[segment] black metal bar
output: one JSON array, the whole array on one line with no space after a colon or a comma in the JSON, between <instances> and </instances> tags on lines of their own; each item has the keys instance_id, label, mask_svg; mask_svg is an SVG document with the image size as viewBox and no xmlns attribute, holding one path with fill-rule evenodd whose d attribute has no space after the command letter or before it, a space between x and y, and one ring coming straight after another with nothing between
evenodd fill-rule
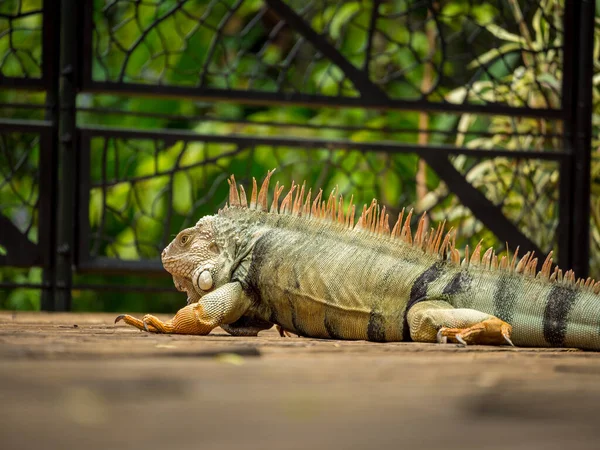
<instances>
[{"instance_id":1,"label":"black metal bar","mask_svg":"<svg viewBox=\"0 0 600 450\"><path fill-rule=\"evenodd\" d=\"M590 237L590 226L589 222L590 212L591 148L592 124L592 90L595 2L591 0L580 0L579 7L577 22L578 39L577 46L572 48L577 50L575 61L578 65L573 85L576 92L572 116L573 120L571 134L574 159L572 166L572 172L573 188L571 194L572 209L573 213L570 244L572 249L572 262L571 267L579 277L587 277L589 269Z\"/></svg>"},{"instance_id":2,"label":"black metal bar","mask_svg":"<svg viewBox=\"0 0 600 450\"><path fill-rule=\"evenodd\" d=\"M376 127L367 125L359 126L352 125L318 124L303 122L284 122L256 120L222 118L203 115L187 115L156 113L141 111L132 111L100 107L79 107L76 112L85 114L89 113L93 114L114 115L137 117L144 117L176 121L196 121L261 126L268 126L286 128L301 128L321 130L326 129L353 132L366 130L376 132L391 134L418 134L425 133L431 135L445 135L454 136L459 133L455 130L431 129L423 129L403 127ZM478 130L467 130L459 132L466 136L490 137L499 136L515 137L519 136L553 138L564 136L562 134L554 133L505 132L493 132Z\"/></svg>"},{"instance_id":3,"label":"black metal bar","mask_svg":"<svg viewBox=\"0 0 600 450\"><path fill-rule=\"evenodd\" d=\"M78 164L79 164L78 202L77 234L76 238L77 242L75 261L78 271L85 264L89 262L90 256L90 246L89 242L90 236L89 211L90 193L90 157L91 145L90 136L79 132L80 140L79 138L80 148Z\"/></svg>"},{"instance_id":4,"label":"black metal bar","mask_svg":"<svg viewBox=\"0 0 600 450\"><path fill-rule=\"evenodd\" d=\"M56 171L57 167L55 129L43 131L40 136L39 187L38 216L38 248L42 262L42 277L44 288L41 294L41 310L53 310L54 297L55 265L55 254L56 194Z\"/></svg>"},{"instance_id":5,"label":"black metal bar","mask_svg":"<svg viewBox=\"0 0 600 450\"><path fill-rule=\"evenodd\" d=\"M122 260L106 257L97 257L83 262L78 267L78 273L90 273L99 272L105 274L122 274L126 272L132 272L166 276L170 276L163 268L160 260Z\"/></svg>"},{"instance_id":6,"label":"black metal bar","mask_svg":"<svg viewBox=\"0 0 600 450\"><path fill-rule=\"evenodd\" d=\"M40 289L47 290L52 288L51 284L41 283L33 283L11 282L0 282L0 289L15 289L19 288L32 289Z\"/></svg>"},{"instance_id":7,"label":"black metal bar","mask_svg":"<svg viewBox=\"0 0 600 450\"><path fill-rule=\"evenodd\" d=\"M169 98L178 99L185 98L189 100L202 101L236 102L241 104L276 105L296 105L300 106L336 108L343 107L355 107L368 109L458 113L469 113L485 115L498 115L555 119L560 119L564 116L562 109L538 109L526 107L514 107L493 103L484 105L466 104L456 104L444 102L435 102L424 100L406 100L384 99L365 97L349 97L314 95L286 92L270 92L248 91L232 89L227 90L211 88L168 86L170 85L154 86L150 90L147 84L109 82L103 82L83 80L82 90L88 93L103 94L115 94L133 96L142 96L152 98Z\"/></svg>"},{"instance_id":8,"label":"black metal bar","mask_svg":"<svg viewBox=\"0 0 600 450\"><path fill-rule=\"evenodd\" d=\"M48 108L46 105L42 104L22 103L18 102L8 103L0 102L0 108L9 109L16 109L39 110L47 110Z\"/></svg>"},{"instance_id":9,"label":"black metal bar","mask_svg":"<svg viewBox=\"0 0 600 450\"><path fill-rule=\"evenodd\" d=\"M374 34L376 30L377 21L379 14L379 8L382 0L373 0L372 2L371 15L369 23L367 43L367 47L365 51L365 59L363 63L362 71L369 77L369 70L372 50L373 46Z\"/></svg>"},{"instance_id":10,"label":"black metal bar","mask_svg":"<svg viewBox=\"0 0 600 450\"><path fill-rule=\"evenodd\" d=\"M79 2L75 0L60 0L60 80L58 130L60 183L58 193L58 209L56 251L57 255L56 264L56 273L55 310L68 311L71 306L71 293L75 222L74 212L76 187L76 161L77 157L76 138L76 72L79 68L77 59L78 31L79 23L78 18Z\"/></svg>"},{"instance_id":11,"label":"black metal bar","mask_svg":"<svg viewBox=\"0 0 600 450\"><path fill-rule=\"evenodd\" d=\"M565 13L563 19L563 72L561 106L564 112L564 117L563 121L564 131L563 143L570 156L564 159L560 166L559 173L559 222L557 230L558 248L558 262L561 267L570 268L573 262L571 240L572 233L571 226L571 219L573 214L571 197L573 180L572 179L573 152L572 137L574 120L573 115L573 106L576 87L574 81L575 75L577 52L576 18L579 18L579 2L572 1L565 4Z\"/></svg>"},{"instance_id":12,"label":"black metal bar","mask_svg":"<svg viewBox=\"0 0 600 450\"><path fill-rule=\"evenodd\" d=\"M110 138L151 139L162 139L211 142L216 143L233 143L244 146L263 145L309 148L352 149L367 151L376 151L390 153L414 153L424 156L437 157L460 154L489 157L502 156L514 158L521 157L544 160L561 160L569 156L563 151L512 150L498 149L472 149L447 145L430 145L426 147L415 144L404 144L391 141L361 142L349 140L334 140L318 138L300 137L241 135L236 134L224 135L215 135L201 134L189 131L163 129L159 130L136 130L88 125L80 128L81 136L87 139L94 136Z\"/></svg>"},{"instance_id":13,"label":"black metal bar","mask_svg":"<svg viewBox=\"0 0 600 450\"><path fill-rule=\"evenodd\" d=\"M37 90L41 91L46 89L46 81L41 78L27 78L5 77L0 77L0 88L6 88L22 90Z\"/></svg>"},{"instance_id":14,"label":"black metal bar","mask_svg":"<svg viewBox=\"0 0 600 450\"><path fill-rule=\"evenodd\" d=\"M87 290L96 291L119 292L145 292L164 293L168 293L184 295L175 289L174 286L168 287L137 285L99 284L93 284L77 283L72 286L72 290Z\"/></svg>"},{"instance_id":15,"label":"black metal bar","mask_svg":"<svg viewBox=\"0 0 600 450\"><path fill-rule=\"evenodd\" d=\"M81 78L79 81L79 86L83 86L87 83L93 83L92 72L92 62L94 57L93 42L94 24L93 20L94 2L93 0L88 1L83 1L82 10L83 29L80 55L81 73Z\"/></svg>"},{"instance_id":16,"label":"black metal bar","mask_svg":"<svg viewBox=\"0 0 600 450\"><path fill-rule=\"evenodd\" d=\"M0 130L4 130L12 132L40 132L44 130L52 127L53 123L51 120L33 120L11 119L0 119Z\"/></svg>"},{"instance_id":17,"label":"black metal bar","mask_svg":"<svg viewBox=\"0 0 600 450\"><path fill-rule=\"evenodd\" d=\"M41 309L47 311L55 310L56 258L56 233L57 213L56 209L57 197L58 163L58 119L59 115L58 102L59 95L60 39L60 9L46 3L44 7L43 16L42 70L43 76L46 81L46 105L45 119L50 122L51 128L41 133L40 148L41 153L40 164L40 182L39 223L44 224L43 233L40 237L39 246L45 256L42 277L44 287L41 294Z\"/></svg>"}]
</instances>

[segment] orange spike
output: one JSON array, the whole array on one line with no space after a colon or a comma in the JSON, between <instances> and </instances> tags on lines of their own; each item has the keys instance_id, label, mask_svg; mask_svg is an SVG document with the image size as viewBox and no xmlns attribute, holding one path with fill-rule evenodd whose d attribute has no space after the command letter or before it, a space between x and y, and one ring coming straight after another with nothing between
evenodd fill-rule
<instances>
[{"instance_id":1,"label":"orange spike","mask_svg":"<svg viewBox=\"0 0 600 450\"><path fill-rule=\"evenodd\" d=\"M482 258L482 264L485 269L489 269L490 268L491 260L492 260L493 248L491 247L487 249Z\"/></svg>"},{"instance_id":2,"label":"orange spike","mask_svg":"<svg viewBox=\"0 0 600 450\"><path fill-rule=\"evenodd\" d=\"M516 267L515 272L518 273L522 273L524 269L527 265L531 252L527 252L519 262Z\"/></svg>"},{"instance_id":3,"label":"orange spike","mask_svg":"<svg viewBox=\"0 0 600 450\"><path fill-rule=\"evenodd\" d=\"M319 189L319 191L312 204L311 215L318 218L319 216L319 207L322 195L322 189Z\"/></svg>"},{"instance_id":4,"label":"orange spike","mask_svg":"<svg viewBox=\"0 0 600 450\"><path fill-rule=\"evenodd\" d=\"M593 289L594 294L599 294L600 292L600 281L599 281L594 284Z\"/></svg>"},{"instance_id":5,"label":"orange spike","mask_svg":"<svg viewBox=\"0 0 600 450\"><path fill-rule=\"evenodd\" d=\"M438 226L436 233L436 236L433 245L432 252L436 254L440 254L440 246L442 242L442 237L444 233L444 230L446 221L444 219Z\"/></svg>"},{"instance_id":6,"label":"orange spike","mask_svg":"<svg viewBox=\"0 0 600 450\"><path fill-rule=\"evenodd\" d=\"M514 271L515 266L517 259L519 250L519 246L517 246L509 267L509 271ZM507 248L507 254L508 252L508 246Z\"/></svg>"},{"instance_id":7,"label":"orange spike","mask_svg":"<svg viewBox=\"0 0 600 450\"><path fill-rule=\"evenodd\" d=\"M497 256L494 251L491 261L491 269L494 270L498 269L499 265L498 256Z\"/></svg>"},{"instance_id":8,"label":"orange spike","mask_svg":"<svg viewBox=\"0 0 600 450\"><path fill-rule=\"evenodd\" d=\"M298 192L297 190L296 196L293 203L292 214L297 216L300 215L300 209L301 209L304 196L305 187L306 181L304 181L302 185L301 190Z\"/></svg>"},{"instance_id":9,"label":"orange spike","mask_svg":"<svg viewBox=\"0 0 600 450\"><path fill-rule=\"evenodd\" d=\"M467 244L465 247L465 257L461 265L463 267L468 268L469 264L469 247Z\"/></svg>"},{"instance_id":10,"label":"orange spike","mask_svg":"<svg viewBox=\"0 0 600 450\"><path fill-rule=\"evenodd\" d=\"M311 195L312 193L310 188L309 190L306 197L302 211L302 215L305 216L310 216L310 209Z\"/></svg>"},{"instance_id":11,"label":"orange spike","mask_svg":"<svg viewBox=\"0 0 600 450\"><path fill-rule=\"evenodd\" d=\"M441 252L445 255L447 253L449 245L450 245L450 237L453 230L452 226L446 234L440 248Z\"/></svg>"},{"instance_id":12,"label":"orange spike","mask_svg":"<svg viewBox=\"0 0 600 450\"><path fill-rule=\"evenodd\" d=\"M326 201L325 206L325 214L326 216L330 216L331 214L333 191L332 191Z\"/></svg>"},{"instance_id":13,"label":"orange spike","mask_svg":"<svg viewBox=\"0 0 600 450\"><path fill-rule=\"evenodd\" d=\"M411 209L408 214L403 227L401 236L404 241L410 244L412 244L412 233L410 225L410 220L412 216L413 210L414 209Z\"/></svg>"},{"instance_id":14,"label":"orange spike","mask_svg":"<svg viewBox=\"0 0 600 450\"><path fill-rule=\"evenodd\" d=\"M452 248L450 253L452 262L453 262L458 265L460 265L460 255L459 251L455 248Z\"/></svg>"},{"instance_id":15,"label":"orange spike","mask_svg":"<svg viewBox=\"0 0 600 450\"><path fill-rule=\"evenodd\" d=\"M526 269L526 273L531 276L535 276L538 262L538 258L532 258L534 259L530 259Z\"/></svg>"},{"instance_id":16,"label":"orange spike","mask_svg":"<svg viewBox=\"0 0 600 450\"><path fill-rule=\"evenodd\" d=\"M284 186L279 187L279 182L277 182L276 185L274 192L274 196L272 204L270 210L271 213L278 213L279 205L279 198L281 193L284 189Z\"/></svg>"},{"instance_id":17,"label":"orange spike","mask_svg":"<svg viewBox=\"0 0 600 450\"><path fill-rule=\"evenodd\" d=\"M239 207L240 205L240 201L237 186L234 175L230 175L230 179L227 180L229 185L229 202L230 206L235 207Z\"/></svg>"},{"instance_id":18,"label":"orange spike","mask_svg":"<svg viewBox=\"0 0 600 450\"><path fill-rule=\"evenodd\" d=\"M479 266L480 262L480 255L482 240L480 240L476 246L474 250L471 258L470 263L475 266Z\"/></svg>"},{"instance_id":19,"label":"orange spike","mask_svg":"<svg viewBox=\"0 0 600 450\"><path fill-rule=\"evenodd\" d=\"M337 218L337 222L343 225L344 223L344 217L343 204L344 206L343 199L343 195L340 194L339 199L338 211Z\"/></svg>"},{"instance_id":20,"label":"orange spike","mask_svg":"<svg viewBox=\"0 0 600 450\"><path fill-rule=\"evenodd\" d=\"M505 255L503 255L500 260L500 262L499 267L502 269L506 269L508 266L508 257Z\"/></svg>"},{"instance_id":21,"label":"orange spike","mask_svg":"<svg viewBox=\"0 0 600 450\"><path fill-rule=\"evenodd\" d=\"M270 179L275 170L276 169L272 169L274 170L268 171L267 175L264 180L258 195L257 209L261 210L266 211L268 207L267 203L269 186Z\"/></svg>"},{"instance_id":22,"label":"orange spike","mask_svg":"<svg viewBox=\"0 0 600 450\"><path fill-rule=\"evenodd\" d=\"M431 227L425 243L425 248L426 252L430 254L434 254L434 250L439 232L439 225L438 223L438 228L437 230L432 227Z\"/></svg>"},{"instance_id":23,"label":"orange spike","mask_svg":"<svg viewBox=\"0 0 600 450\"><path fill-rule=\"evenodd\" d=\"M355 209L353 203L353 195L351 195L351 196L346 216L345 221L345 226L348 227L353 227L354 225L354 217Z\"/></svg>"},{"instance_id":24,"label":"orange spike","mask_svg":"<svg viewBox=\"0 0 600 450\"><path fill-rule=\"evenodd\" d=\"M257 197L257 183L255 178L253 176L253 186L251 196L250 209L256 209Z\"/></svg>"},{"instance_id":25,"label":"orange spike","mask_svg":"<svg viewBox=\"0 0 600 450\"><path fill-rule=\"evenodd\" d=\"M356 224L356 228L363 228L366 220L367 209L366 204L363 204L363 207L361 215L360 215L357 223Z\"/></svg>"},{"instance_id":26,"label":"orange spike","mask_svg":"<svg viewBox=\"0 0 600 450\"><path fill-rule=\"evenodd\" d=\"M386 212L385 217L383 223L383 233L384 233L389 236L391 233L389 223L389 214L387 213Z\"/></svg>"},{"instance_id":27,"label":"orange spike","mask_svg":"<svg viewBox=\"0 0 600 450\"><path fill-rule=\"evenodd\" d=\"M288 208L291 212L292 207L291 202L292 202L293 194L297 186L294 181L292 181L292 185L288 193L283 200L281 204L280 210L280 214L284 214L288 213Z\"/></svg>"},{"instance_id":28,"label":"orange spike","mask_svg":"<svg viewBox=\"0 0 600 450\"><path fill-rule=\"evenodd\" d=\"M380 208L379 204L376 204L375 208L373 209L373 213L371 219L370 229L371 233L376 231L376 226L379 220Z\"/></svg>"},{"instance_id":29,"label":"orange spike","mask_svg":"<svg viewBox=\"0 0 600 450\"><path fill-rule=\"evenodd\" d=\"M424 234L423 236L424 230L426 217L425 213L423 213L418 223L417 231L416 232L414 238L414 244L418 247L422 245L424 240Z\"/></svg>"},{"instance_id":30,"label":"orange spike","mask_svg":"<svg viewBox=\"0 0 600 450\"><path fill-rule=\"evenodd\" d=\"M384 233L385 226L385 222L387 219L386 208L384 205L381 210L377 227L377 233L382 234ZM389 229L389 224L388 227Z\"/></svg>"},{"instance_id":31,"label":"orange spike","mask_svg":"<svg viewBox=\"0 0 600 450\"><path fill-rule=\"evenodd\" d=\"M246 208L248 207L247 198L244 187L240 184L239 188L240 190L240 201L241 207Z\"/></svg>"},{"instance_id":32,"label":"orange spike","mask_svg":"<svg viewBox=\"0 0 600 450\"><path fill-rule=\"evenodd\" d=\"M550 271L552 264L552 259L553 251L550 251L546 258L546 259L543 264L542 268L540 272L541 273L543 278L548 279L550 275Z\"/></svg>"},{"instance_id":33,"label":"orange spike","mask_svg":"<svg viewBox=\"0 0 600 450\"><path fill-rule=\"evenodd\" d=\"M396 237L400 236L402 224L402 221L405 209L403 208L399 215L397 220L393 228L391 233L392 237Z\"/></svg>"}]
</instances>

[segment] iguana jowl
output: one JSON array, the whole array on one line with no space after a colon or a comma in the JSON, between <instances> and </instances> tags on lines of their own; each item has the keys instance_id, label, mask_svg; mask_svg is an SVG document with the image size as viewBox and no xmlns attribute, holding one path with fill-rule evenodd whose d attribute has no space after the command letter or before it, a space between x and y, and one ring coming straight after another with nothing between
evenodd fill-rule
<instances>
[{"instance_id":1,"label":"iguana jowl","mask_svg":"<svg viewBox=\"0 0 600 450\"><path fill-rule=\"evenodd\" d=\"M181 231L162 253L163 266L173 275L175 286L188 294L188 304L166 323L148 314L142 320L123 314L116 319L152 332L204 335L219 325L233 335L255 335L261 330L277 325L283 329L306 337L379 341L459 342L473 344L515 344L521 346L566 346L600 350L600 281L576 279L572 271L552 270L552 258L549 254L540 271L536 273L538 260L529 252L517 261L518 248L512 258L497 256L491 248L481 255L481 244L470 254L467 246L462 264L452 230L444 234L444 224L426 233L424 215L414 236L410 228L411 212L403 223L402 213L391 232L385 208L380 209L376 202L364 207L357 224L351 199L345 214L342 196L332 195L324 202L321 191L311 203L311 192L292 183L292 188L279 205L279 198L284 188L277 183L269 212L267 200L271 170L258 191L255 179L249 205L243 188L231 176L229 203L215 215L201 218L195 226Z\"/></svg>"}]
</instances>

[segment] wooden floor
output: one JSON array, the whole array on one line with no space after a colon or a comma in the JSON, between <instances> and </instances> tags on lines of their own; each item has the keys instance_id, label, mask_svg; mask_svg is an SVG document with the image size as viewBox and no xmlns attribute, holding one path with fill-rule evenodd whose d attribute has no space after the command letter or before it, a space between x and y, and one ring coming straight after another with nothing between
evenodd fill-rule
<instances>
[{"instance_id":1,"label":"wooden floor","mask_svg":"<svg viewBox=\"0 0 600 450\"><path fill-rule=\"evenodd\" d=\"M112 323L115 315L19 313L0 312L0 447L4 449L272 449L378 449L600 449L600 353L563 350L543 350L404 343L385 344L282 338L270 330L255 338L234 338L217 329L207 337L152 335Z\"/></svg>"}]
</instances>

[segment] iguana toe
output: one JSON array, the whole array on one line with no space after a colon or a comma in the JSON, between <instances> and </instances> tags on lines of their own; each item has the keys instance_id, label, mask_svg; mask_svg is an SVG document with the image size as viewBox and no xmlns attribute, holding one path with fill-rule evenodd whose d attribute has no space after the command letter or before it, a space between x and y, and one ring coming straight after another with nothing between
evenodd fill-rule
<instances>
[{"instance_id":1,"label":"iguana toe","mask_svg":"<svg viewBox=\"0 0 600 450\"><path fill-rule=\"evenodd\" d=\"M127 324L132 326L136 328L141 331L155 332L156 328L152 326L148 327L144 321L136 318L127 314L121 314L115 318L115 324L122 320Z\"/></svg>"},{"instance_id":2,"label":"iguana toe","mask_svg":"<svg viewBox=\"0 0 600 450\"><path fill-rule=\"evenodd\" d=\"M455 328L441 327L437 334L437 342L445 342L444 338L463 345L501 345L507 343L514 346L510 338L512 330L511 325L497 318L491 318L475 324L469 327L461 328Z\"/></svg>"},{"instance_id":3,"label":"iguana toe","mask_svg":"<svg viewBox=\"0 0 600 450\"><path fill-rule=\"evenodd\" d=\"M467 343L462 337L460 334L456 334L455 337L456 340L461 344L465 346L467 345Z\"/></svg>"}]
</instances>

